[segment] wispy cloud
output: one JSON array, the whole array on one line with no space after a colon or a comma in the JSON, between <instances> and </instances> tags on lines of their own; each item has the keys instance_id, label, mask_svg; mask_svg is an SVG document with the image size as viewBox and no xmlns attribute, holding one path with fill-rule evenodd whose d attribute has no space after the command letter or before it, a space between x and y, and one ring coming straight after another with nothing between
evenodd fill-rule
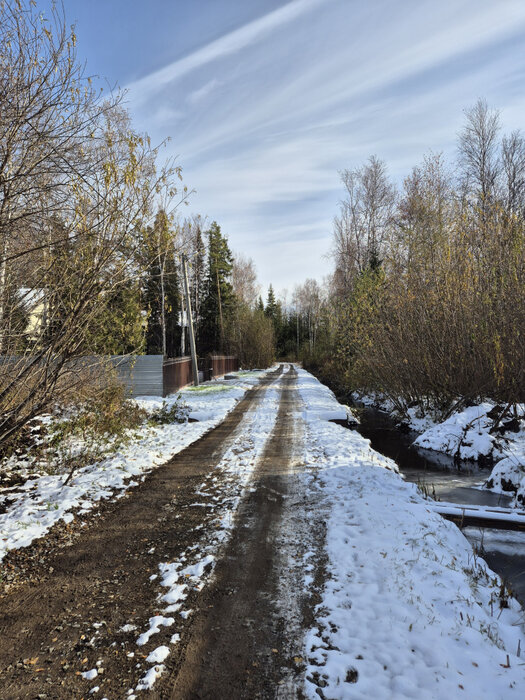
<instances>
[{"instance_id":1,"label":"wispy cloud","mask_svg":"<svg viewBox=\"0 0 525 700\"><path fill-rule=\"evenodd\" d=\"M173 135L173 152L179 154L188 185L198 191L192 200L193 209L220 221L233 247L256 258L264 283L272 281L278 286L291 286L302 277L325 273L329 264L321 257L330 247L330 228L341 193L338 170L357 165L373 152L386 160L398 184L429 148L454 156L456 135L462 121L462 110L481 96L500 109L507 128L522 126L522 86L525 73L525 54L522 50L525 21L524 0L398 0L374 0L373 4L342 0L296 0L223 36L189 55L128 86L134 112L149 130L153 114L159 115L157 137ZM284 250L292 253L284 264Z\"/></svg>"},{"instance_id":2,"label":"wispy cloud","mask_svg":"<svg viewBox=\"0 0 525 700\"><path fill-rule=\"evenodd\" d=\"M221 58L234 54L258 41L277 29L282 27L313 8L330 0L293 0L284 6L227 34L185 57L180 59L157 71L129 84L126 88L137 102L143 102L167 85L195 70Z\"/></svg>"},{"instance_id":3,"label":"wispy cloud","mask_svg":"<svg viewBox=\"0 0 525 700\"><path fill-rule=\"evenodd\" d=\"M214 78L206 83L198 89L190 93L186 100L192 104L196 104L208 96L210 93L221 85L221 83L218 79Z\"/></svg>"}]
</instances>

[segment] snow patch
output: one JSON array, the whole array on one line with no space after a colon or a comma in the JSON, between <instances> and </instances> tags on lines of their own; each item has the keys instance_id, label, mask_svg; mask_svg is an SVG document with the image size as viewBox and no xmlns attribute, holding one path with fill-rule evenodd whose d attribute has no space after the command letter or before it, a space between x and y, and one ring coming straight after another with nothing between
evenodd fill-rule
<instances>
[{"instance_id":1,"label":"snow patch","mask_svg":"<svg viewBox=\"0 0 525 700\"><path fill-rule=\"evenodd\" d=\"M154 685L156 680L163 674L165 670L165 666L163 664L159 664L152 667L146 673L139 681L136 688L137 691L142 690L148 690L152 689Z\"/></svg>"},{"instance_id":2,"label":"snow patch","mask_svg":"<svg viewBox=\"0 0 525 700\"><path fill-rule=\"evenodd\" d=\"M165 617L161 615L156 615L149 619L149 629L138 637L137 641L137 645L142 646L146 644L149 640L151 636L159 632L161 626L167 627L172 625L175 621L173 617Z\"/></svg>"},{"instance_id":3,"label":"snow patch","mask_svg":"<svg viewBox=\"0 0 525 700\"><path fill-rule=\"evenodd\" d=\"M82 677L87 680L93 680L98 674L98 668L94 668L88 671L82 672Z\"/></svg>"},{"instance_id":4,"label":"snow patch","mask_svg":"<svg viewBox=\"0 0 525 700\"><path fill-rule=\"evenodd\" d=\"M163 662L168 656L170 652L168 646L161 645L154 650L147 656L146 661L148 663L158 664Z\"/></svg>"},{"instance_id":5,"label":"snow patch","mask_svg":"<svg viewBox=\"0 0 525 700\"><path fill-rule=\"evenodd\" d=\"M134 430L129 436L129 443L103 461L89 465L77 471L68 485L64 486L65 474L50 475L44 474L28 479L21 487L5 490L0 497L0 506L7 504L5 512L0 515L0 561L9 550L28 546L36 539L46 534L52 526L61 521L68 523L75 519L71 511L78 508L83 513L89 512L98 501L124 495L127 489L135 485L152 469L163 464L170 458L198 439L208 430L218 424L244 395L246 391L257 383L262 373L239 375L234 384L230 381L216 380L208 383L213 391L195 392L187 388L168 398L145 396L134 399L135 403L150 413L164 405L169 408L180 396L191 412L199 413L201 423L179 423L157 426L144 425L140 431ZM81 452L82 446L79 440L77 447ZM220 386L226 390L215 391Z\"/></svg>"}]
</instances>

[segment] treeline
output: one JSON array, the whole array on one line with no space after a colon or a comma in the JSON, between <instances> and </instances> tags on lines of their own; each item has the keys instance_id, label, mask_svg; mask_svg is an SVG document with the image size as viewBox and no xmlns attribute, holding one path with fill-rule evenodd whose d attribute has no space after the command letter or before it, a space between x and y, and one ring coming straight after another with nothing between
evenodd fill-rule
<instances>
[{"instance_id":1,"label":"treeline","mask_svg":"<svg viewBox=\"0 0 525 700\"><path fill-rule=\"evenodd\" d=\"M373 156L361 167L341 173L346 194L334 223L334 274L329 288L328 331L314 359L333 380L341 382L348 388L382 391L404 406L414 401L446 412L459 404L488 397L509 405L525 399L525 140L519 130L501 138L499 116L482 100L465 112L466 119L458 140L458 163L454 166L446 163L441 155L431 154L407 176L399 193L389 180L384 163Z\"/></svg>"},{"instance_id":2,"label":"treeline","mask_svg":"<svg viewBox=\"0 0 525 700\"><path fill-rule=\"evenodd\" d=\"M210 353L228 353L237 355L242 365L250 367L266 367L273 361L275 350L272 324L265 313L260 311L257 301L259 287L253 261L232 253L226 237L216 221L204 230L205 221L199 216L172 223L162 210L157 216L154 226L146 231L154 252L161 232L163 237L162 254L152 257L153 263L148 268L142 286L142 343L134 351L165 355L171 357L188 354L189 350L187 302L183 293L180 263L183 255L186 259L189 285L189 294L198 356L204 356Z\"/></svg>"},{"instance_id":3,"label":"treeline","mask_svg":"<svg viewBox=\"0 0 525 700\"><path fill-rule=\"evenodd\" d=\"M278 359L294 361L298 359L311 356L318 350L320 338L323 344L327 335L329 318L326 312L327 297L325 289L315 279L307 279L302 285L296 285L290 299L286 291L282 295L282 299L277 299L272 285L269 286L266 302L259 296L258 309L270 319L273 331L275 354Z\"/></svg>"}]
</instances>

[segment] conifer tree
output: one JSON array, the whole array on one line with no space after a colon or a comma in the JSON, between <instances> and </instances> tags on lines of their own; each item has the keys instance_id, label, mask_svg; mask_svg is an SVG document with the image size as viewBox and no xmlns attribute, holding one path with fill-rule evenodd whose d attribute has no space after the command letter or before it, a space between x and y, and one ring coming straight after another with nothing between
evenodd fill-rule
<instances>
[{"instance_id":1,"label":"conifer tree","mask_svg":"<svg viewBox=\"0 0 525 700\"><path fill-rule=\"evenodd\" d=\"M233 311L235 302L231 280L233 257L228 245L226 237L222 233L219 225L214 221L208 232L208 257L206 277L204 287L204 296L201 311L201 322L199 332L199 352L203 354L215 351L225 352L226 348L226 342L225 329Z\"/></svg>"},{"instance_id":2,"label":"conifer tree","mask_svg":"<svg viewBox=\"0 0 525 700\"><path fill-rule=\"evenodd\" d=\"M94 354L111 355L137 354L143 352L145 342L141 300L141 294L140 285L134 281L126 285L118 285L106 299L97 314L95 323L88 329L86 337L86 350Z\"/></svg>"},{"instance_id":3,"label":"conifer tree","mask_svg":"<svg viewBox=\"0 0 525 700\"><path fill-rule=\"evenodd\" d=\"M272 284L270 284L269 287L266 306L264 310L266 316L272 321L277 352L279 356L282 352L283 318L281 302L276 300Z\"/></svg>"},{"instance_id":4,"label":"conifer tree","mask_svg":"<svg viewBox=\"0 0 525 700\"><path fill-rule=\"evenodd\" d=\"M275 318L277 304L276 303L275 296L272 284L269 285L266 307L265 308L265 312L267 316L273 319Z\"/></svg>"},{"instance_id":5,"label":"conifer tree","mask_svg":"<svg viewBox=\"0 0 525 700\"><path fill-rule=\"evenodd\" d=\"M146 350L147 354L162 354L173 357L177 355L180 342L179 316L181 303L173 241L174 236L167 214L162 210L158 212L153 226L146 230L144 238L146 254L148 259L147 274L144 286L144 302L147 313Z\"/></svg>"}]
</instances>

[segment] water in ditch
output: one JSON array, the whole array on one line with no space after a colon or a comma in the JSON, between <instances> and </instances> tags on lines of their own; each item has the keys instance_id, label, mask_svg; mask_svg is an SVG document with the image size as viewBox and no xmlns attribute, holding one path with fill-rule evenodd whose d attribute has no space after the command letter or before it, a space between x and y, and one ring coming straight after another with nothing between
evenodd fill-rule
<instances>
[{"instance_id":1,"label":"water in ditch","mask_svg":"<svg viewBox=\"0 0 525 700\"><path fill-rule=\"evenodd\" d=\"M418 484L431 496L442 501L493 506L509 506L511 497L495 494L481 488L490 473L490 469L484 469L471 462L456 463L448 456L410 446L417 435L400 431L387 413L371 408L362 408L360 412L360 424L357 428L361 435L369 439L374 450L394 460L407 480ZM483 555L489 566L508 582L516 598L525 606L525 533L469 527L462 530L469 541L478 548L482 548Z\"/></svg>"}]
</instances>

